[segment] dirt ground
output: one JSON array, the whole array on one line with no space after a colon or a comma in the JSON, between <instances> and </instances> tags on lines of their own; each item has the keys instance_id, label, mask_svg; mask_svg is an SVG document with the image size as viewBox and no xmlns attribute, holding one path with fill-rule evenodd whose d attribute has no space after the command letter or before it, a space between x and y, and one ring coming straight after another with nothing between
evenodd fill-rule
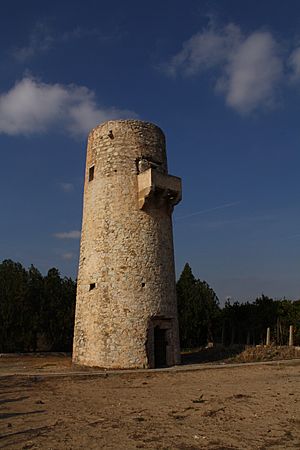
<instances>
[{"instance_id":1,"label":"dirt ground","mask_svg":"<svg viewBox=\"0 0 300 450\"><path fill-rule=\"evenodd\" d=\"M94 371L79 371L71 367L70 358L64 357L30 358L0 357L0 448L11 449L129 449L177 449L181 450L204 449L222 450L233 449L300 449L300 361L288 361L279 363L232 366L187 366L177 370L144 371L132 373L98 373Z\"/></svg>"}]
</instances>

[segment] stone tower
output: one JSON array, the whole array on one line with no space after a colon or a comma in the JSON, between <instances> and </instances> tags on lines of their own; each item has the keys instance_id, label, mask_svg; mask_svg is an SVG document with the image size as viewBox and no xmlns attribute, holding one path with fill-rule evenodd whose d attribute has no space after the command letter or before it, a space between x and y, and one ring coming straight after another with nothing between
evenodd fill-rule
<instances>
[{"instance_id":1,"label":"stone tower","mask_svg":"<svg viewBox=\"0 0 300 450\"><path fill-rule=\"evenodd\" d=\"M84 200L74 339L73 362L77 364L107 368L146 368L175 365L180 361L172 229L172 209L181 200L181 179L168 175L164 133L153 124L136 120L116 120L99 125L90 132L88 140L84 193Z\"/></svg>"}]
</instances>

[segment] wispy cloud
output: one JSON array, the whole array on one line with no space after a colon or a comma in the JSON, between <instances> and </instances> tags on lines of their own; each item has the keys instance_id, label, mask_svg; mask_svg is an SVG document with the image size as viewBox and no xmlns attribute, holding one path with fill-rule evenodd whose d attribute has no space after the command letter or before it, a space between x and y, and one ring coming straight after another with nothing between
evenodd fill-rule
<instances>
[{"instance_id":1,"label":"wispy cloud","mask_svg":"<svg viewBox=\"0 0 300 450\"><path fill-rule=\"evenodd\" d=\"M59 239L79 239L81 235L81 232L78 230L71 230L73 231L62 232L54 233L53 236Z\"/></svg>"},{"instance_id":2,"label":"wispy cloud","mask_svg":"<svg viewBox=\"0 0 300 450\"><path fill-rule=\"evenodd\" d=\"M45 24L41 23L37 23L34 28L29 37L27 45L19 47L15 47L10 51L14 59L19 62L22 63L26 62L38 54L43 53L49 50L53 46L54 40L54 36L50 32L49 28Z\"/></svg>"},{"instance_id":3,"label":"wispy cloud","mask_svg":"<svg viewBox=\"0 0 300 450\"><path fill-rule=\"evenodd\" d=\"M61 257L64 260L69 261L74 259L76 255L72 252L66 252L62 254Z\"/></svg>"},{"instance_id":4,"label":"wispy cloud","mask_svg":"<svg viewBox=\"0 0 300 450\"><path fill-rule=\"evenodd\" d=\"M110 119L133 117L137 116L134 112L113 107L99 107L96 101L95 93L91 90L84 86L55 84L44 83L30 76L26 76L15 84L9 91L5 92L0 95L0 134L17 135L27 135L46 132L52 128L65 131L73 136L80 135L85 135L91 128L104 121Z\"/></svg>"},{"instance_id":5,"label":"wispy cloud","mask_svg":"<svg viewBox=\"0 0 300 450\"><path fill-rule=\"evenodd\" d=\"M182 44L182 50L173 56L164 67L165 70L169 75L174 76L180 73L187 76L196 75L206 70L211 69L227 61L233 52L239 45L241 41L241 33L240 28L233 24L229 24L223 28L218 30L211 26L196 34Z\"/></svg>"},{"instance_id":6,"label":"wispy cloud","mask_svg":"<svg viewBox=\"0 0 300 450\"><path fill-rule=\"evenodd\" d=\"M96 38L105 42L112 39L114 37L118 35L114 30L111 35L105 35L96 28L87 29L82 27L77 27L73 29L62 32L58 32L54 30L46 23L42 22L38 22L34 27L29 35L27 44L23 46L16 46L11 49L10 53L15 60L20 63L28 63L33 58L47 52L57 46L72 41L90 37Z\"/></svg>"},{"instance_id":7,"label":"wispy cloud","mask_svg":"<svg viewBox=\"0 0 300 450\"><path fill-rule=\"evenodd\" d=\"M60 183L59 184L60 188L66 193L69 193L74 191L74 185L72 183L62 182Z\"/></svg>"},{"instance_id":8,"label":"wispy cloud","mask_svg":"<svg viewBox=\"0 0 300 450\"><path fill-rule=\"evenodd\" d=\"M300 47L297 47L291 54L289 58L288 63L290 67L292 72L291 75L291 80L295 82L299 82L300 80Z\"/></svg>"},{"instance_id":9,"label":"wispy cloud","mask_svg":"<svg viewBox=\"0 0 300 450\"><path fill-rule=\"evenodd\" d=\"M276 40L271 32L258 30L246 35L242 31L236 24L230 24L222 28L211 25L195 35L182 44L182 49L176 54L164 65L164 69L167 74L173 76L180 74L184 76L196 76L205 71L213 69L217 71L215 87L216 92L221 93L225 96L226 104L242 114L248 114L259 108L267 108L275 104L277 89L283 78L283 59L281 46ZM298 53L290 60L294 67L295 73L300 72L300 62L298 63Z\"/></svg>"},{"instance_id":10,"label":"wispy cloud","mask_svg":"<svg viewBox=\"0 0 300 450\"><path fill-rule=\"evenodd\" d=\"M176 221L182 219L184 219L200 215L212 212L218 210L224 209L239 205L242 202L238 201L236 201L234 202L226 203L218 206L202 210L194 212L191 213L183 216L176 217L175 220Z\"/></svg>"},{"instance_id":11,"label":"wispy cloud","mask_svg":"<svg viewBox=\"0 0 300 450\"><path fill-rule=\"evenodd\" d=\"M300 233L295 233L297 234L287 236L285 239L291 239L300 238Z\"/></svg>"},{"instance_id":12,"label":"wispy cloud","mask_svg":"<svg viewBox=\"0 0 300 450\"><path fill-rule=\"evenodd\" d=\"M223 228L229 226L248 226L254 223L263 225L264 224L270 225L270 223L277 221L276 217L272 215L266 214L259 215L249 215L234 217L225 218L225 219L222 218L214 220L208 220L202 221L202 225L206 228L211 229Z\"/></svg>"}]
</instances>

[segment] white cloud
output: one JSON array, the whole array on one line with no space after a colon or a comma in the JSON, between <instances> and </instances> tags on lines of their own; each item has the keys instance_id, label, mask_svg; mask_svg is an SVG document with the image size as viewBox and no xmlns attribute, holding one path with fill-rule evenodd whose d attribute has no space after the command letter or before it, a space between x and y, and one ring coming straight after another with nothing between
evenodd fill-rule
<instances>
[{"instance_id":1,"label":"white cloud","mask_svg":"<svg viewBox=\"0 0 300 450\"><path fill-rule=\"evenodd\" d=\"M73 191L74 191L74 185L72 183L62 182L63 183L59 183L60 187L64 192L69 193Z\"/></svg>"},{"instance_id":2,"label":"white cloud","mask_svg":"<svg viewBox=\"0 0 300 450\"><path fill-rule=\"evenodd\" d=\"M279 46L270 32L256 31L247 36L243 35L239 27L233 24L229 25L221 29L210 27L196 34L183 44L181 51L171 58L167 66L167 73L171 75L182 74L186 76L196 75L206 70L213 68L217 69L216 91L224 94L228 105L241 113L250 113L260 107L270 106L275 101L276 95L276 89L282 77L283 71L283 65Z\"/></svg>"},{"instance_id":3,"label":"white cloud","mask_svg":"<svg viewBox=\"0 0 300 450\"><path fill-rule=\"evenodd\" d=\"M295 49L290 56L288 63L292 70L292 75L291 77L292 81L300 81L300 47L299 47Z\"/></svg>"},{"instance_id":4,"label":"white cloud","mask_svg":"<svg viewBox=\"0 0 300 450\"><path fill-rule=\"evenodd\" d=\"M274 101L276 88L283 74L283 66L282 61L278 53L278 46L270 33L266 32L255 32L242 42L237 50L231 57L226 70L227 74L227 80L225 84L226 103L241 113L248 113L261 106L270 106Z\"/></svg>"},{"instance_id":5,"label":"white cloud","mask_svg":"<svg viewBox=\"0 0 300 450\"><path fill-rule=\"evenodd\" d=\"M45 132L54 127L59 130L64 130L74 135L84 135L92 128L103 121L110 119L128 117L136 117L136 114L127 110L122 110L115 108L99 108L96 102L95 93L86 87L74 85L47 84L28 76L26 76L7 92L0 94L0 133L12 135L27 135Z\"/></svg>"},{"instance_id":6,"label":"white cloud","mask_svg":"<svg viewBox=\"0 0 300 450\"><path fill-rule=\"evenodd\" d=\"M71 230L73 231L63 232L59 232L54 234L53 236L59 239L79 239L81 235L81 232L78 230Z\"/></svg>"}]
</instances>

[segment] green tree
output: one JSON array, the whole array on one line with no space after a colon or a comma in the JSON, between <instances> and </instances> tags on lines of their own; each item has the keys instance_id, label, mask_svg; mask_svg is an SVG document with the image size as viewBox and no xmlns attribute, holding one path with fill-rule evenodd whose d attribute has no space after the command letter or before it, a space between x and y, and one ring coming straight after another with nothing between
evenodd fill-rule
<instances>
[{"instance_id":1,"label":"green tree","mask_svg":"<svg viewBox=\"0 0 300 450\"><path fill-rule=\"evenodd\" d=\"M28 343L26 332L30 318L27 313L27 306L26 302L27 296L27 287L28 275L26 271L20 263L16 263L10 260L4 260L0 265L0 351L4 352L23 351L27 349Z\"/></svg>"},{"instance_id":2,"label":"green tree","mask_svg":"<svg viewBox=\"0 0 300 450\"><path fill-rule=\"evenodd\" d=\"M57 269L50 269L45 277L32 265L27 272L20 263L16 263L10 260L5 260L0 265L0 352L23 352L43 350L71 351L73 334L76 288L76 282L69 278L61 278Z\"/></svg>"},{"instance_id":3,"label":"green tree","mask_svg":"<svg viewBox=\"0 0 300 450\"><path fill-rule=\"evenodd\" d=\"M28 327L28 335L27 339L29 344L30 350L34 352L38 349L38 339L43 333L43 329L42 324L41 315L44 299L44 279L42 275L37 268L31 265L28 271L27 290L27 305Z\"/></svg>"},{"instance_id":4,"label":"green tree","mask_svg":"<svg viewBox=\"0 0 300 450\"><path fill-rule=\"evenodd\" d=\"M300 340L300 301L292 301L285 299L276 302L277 310L277 317L276 330L275 332L278 344L283 345L287 345L288 342L289 326L293 324L294 334L294 344L299 346Z\"/></svg>"},{"instance_id":5,"label":"green tree","mask_svg":"<svg viewBox=\"0 0 300 450\"><path fill-rule=\"evenodd\" d=\"M205 282L195 278L188 263L187 262L177 283L177 297L178 309L179 327L181 346L185 348L189 348L204 345L209 341L214 340L213 332L214 326L218 318L219 312L218 299L212 288Z\"/></svg>"},{"instance_id":6,"label":"green tree","mask_svg":"<svg viewBox=\"0 0 300 450\"><path fill-rule=\"evenodd\" d=\"M48 272L44 279L44 289L42 313L41 321L47 342L49 346L49 350L56 351L70 351L72 344L75 305L76 287L76 283L69 278L61 278L58 270L52 267Z\"/></svg>"}]
</instances>

